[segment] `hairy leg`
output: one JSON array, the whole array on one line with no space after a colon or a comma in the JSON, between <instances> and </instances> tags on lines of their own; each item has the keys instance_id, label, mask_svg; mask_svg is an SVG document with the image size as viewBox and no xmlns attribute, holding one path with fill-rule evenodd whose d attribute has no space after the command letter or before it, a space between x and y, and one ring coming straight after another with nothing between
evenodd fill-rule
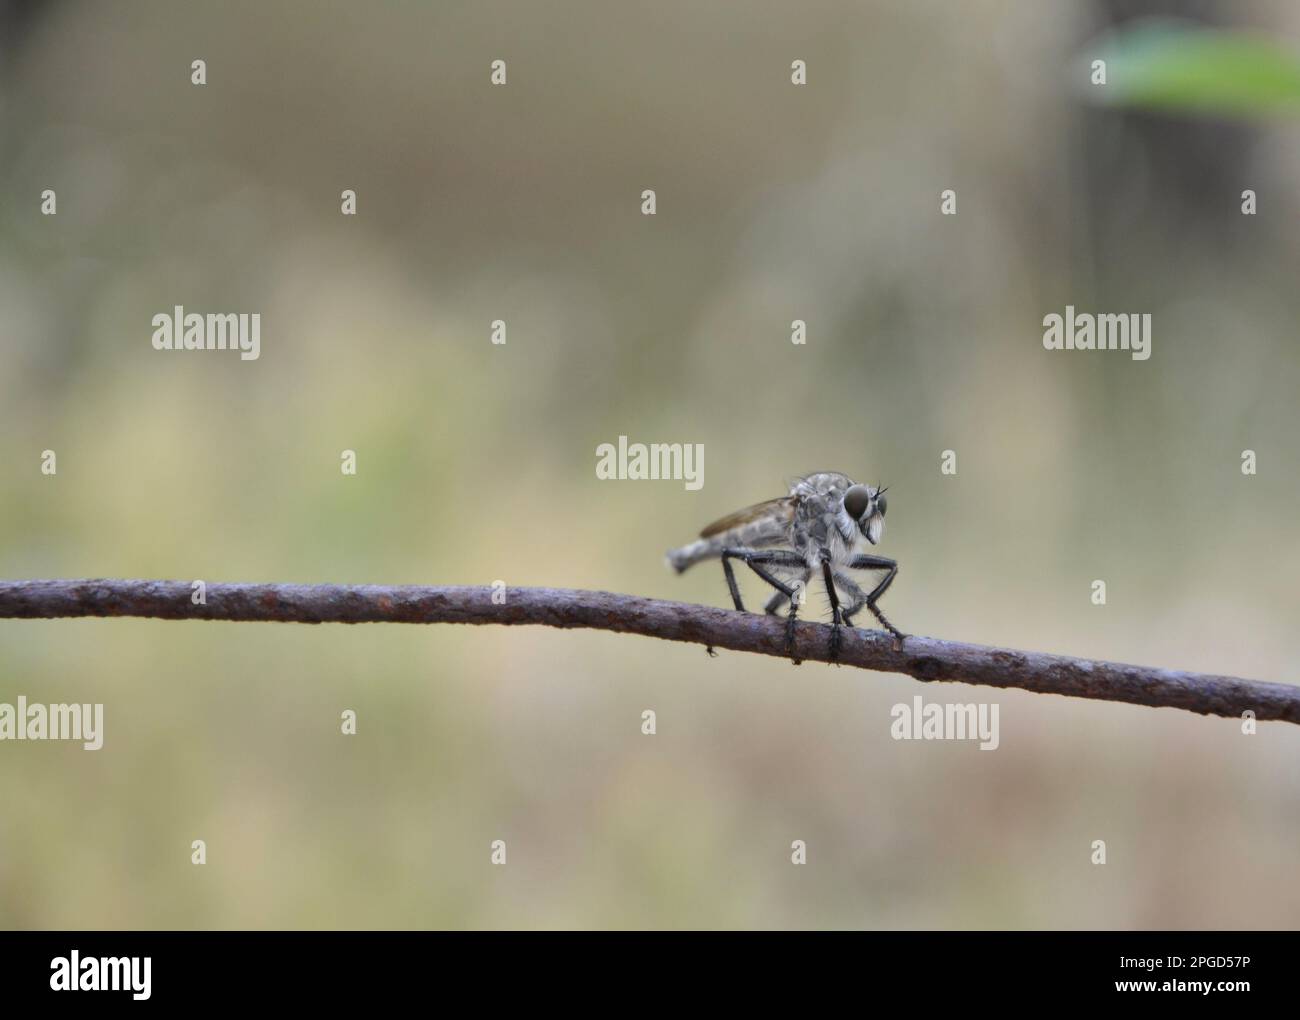
<instances>
[{"instance_id":1,"label":"hairy leg","mask_svg":"<svg viewBox=\"0 0 1300 1020\"><path fill-rule=\"evenodd\" d=\"M727 583L737 610L745 611L730 559L739 559L746 563L756 574L777 591L767 604L766 611L772 613L786 602L790 602L790 610L787 616L786 647L793 663L799 662L794 649L794 628L797 612L798 590L776 577L766 568L770 566L801 569L802 583L806 585L809 574L803 558L791 550L773 549L754 549L739 547L724 549L721 555Z\"/></svg>"},{"instance_id":2,"label":"hairy leg","mask_svg":"<svg viewBox=\"0 0 1300 1020\"><path fill-rule=\"evenodd\" d=\"M897 562L891 559L867 554L861 554L853 559L848 566L852 569L885 571L885 577L868 593L863 596L861 588L854 584L855 593L845 586L854 599L854 603L844 615L846 622L851 621L852 616L864 607L869 609L882 626L892 634L900 644L906 636L892 625L877 606L877 602L892 583L898 572ZM842 578L841 583L853 583L847 578Z\"/></svg>"},{"instance_id":3,"label":"hairy leg","mask_svg":"<svg viewBox=\"0 0 1300 1020\"><path fill-rule=\"evenodd\" d=\"M832 631L829 649L829 659L831 663L837 662L840 650L841 636L841 616L840 605L829 555L824 554L821 562L823 578L832 611Z\"/></svg>"}]
</instances>

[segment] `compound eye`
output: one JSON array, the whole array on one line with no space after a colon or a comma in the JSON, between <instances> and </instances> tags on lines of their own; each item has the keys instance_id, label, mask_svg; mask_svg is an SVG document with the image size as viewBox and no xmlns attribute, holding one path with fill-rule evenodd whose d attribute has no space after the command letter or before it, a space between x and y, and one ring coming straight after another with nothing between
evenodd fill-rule
<instances>
[{"instance_id":1,"label":"compound eye","mask_svg":"<svg viewBox=\"0 0 1300 1020\"><path fill-rule=\"evenodd\" d=\"M881 515L885 515L887 508L887 500L885 494L880 494L876 500L876 504L878 511Z\"/></svg>"},{"instance_id":2,"label":"compound eye","mask_svg":"<svg viewBox=\"0 0 1300 1020\"><path fill-rule=\"evenodd\" d=\"M870 492L866 486L854 485L847 490L844 497L844 506L847 513L855 520L860 519L866 511L870 503Z\"/></svg>"}]
</instances>

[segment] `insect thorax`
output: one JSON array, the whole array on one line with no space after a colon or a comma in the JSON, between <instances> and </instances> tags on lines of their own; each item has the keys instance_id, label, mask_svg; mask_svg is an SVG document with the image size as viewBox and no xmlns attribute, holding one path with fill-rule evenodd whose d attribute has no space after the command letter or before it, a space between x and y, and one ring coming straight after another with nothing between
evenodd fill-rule
<instances>
[{"instance_id":1,"label":"insect thorax","mask_svg":"<svg viewBox=\"0 0 1300 1020\"><path fill-rule=\"evenodd\" d=\"M805 485L789 529L791 546L803 557L810 567L817 568L824 550L828 552L833 563L840 566L852 559L856 544L856 528L843 509L843 488L838 484L826 491L812 491L811 478L845 480L843 476L819 475L804 480Z\"/></svg>"}]
</instances>

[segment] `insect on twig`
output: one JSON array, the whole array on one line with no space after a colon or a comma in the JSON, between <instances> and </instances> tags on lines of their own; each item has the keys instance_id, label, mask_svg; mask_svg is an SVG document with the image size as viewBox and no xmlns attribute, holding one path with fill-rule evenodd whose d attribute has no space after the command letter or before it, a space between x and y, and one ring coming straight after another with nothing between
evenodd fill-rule
<instances>
[{"instance_id":1,"label":"insect on twig","mask_svg":"<svg viewBox=\"0 0 1300 1020\"><path fill-rule=\"evenodd\" d=\"M893 559L857 552L861 538L874 547L882 538L887 504L884 487L859 484L841 473L821 472L796 480L787 496L759 503L726 516L705 528L697 541L667 553L668 563L679 573L704 560L720 557L730 594L738 611L745 610L731 560L741 560L775 590L764 611L775 616L786 606L786 649L793 662L799 662L795 647L795 621L808 583L817 575L825 586L832 612L831 661L838 659L842 624L852 625L852 618L865 607L894 636L896 648L900 648L905 637L883 614L876 604L897 575L898 565ZM852 570L883 572L884 576L868 591L848 573ZM841 608L841 592L849 605Z\"/></svg>"}]
</instances>

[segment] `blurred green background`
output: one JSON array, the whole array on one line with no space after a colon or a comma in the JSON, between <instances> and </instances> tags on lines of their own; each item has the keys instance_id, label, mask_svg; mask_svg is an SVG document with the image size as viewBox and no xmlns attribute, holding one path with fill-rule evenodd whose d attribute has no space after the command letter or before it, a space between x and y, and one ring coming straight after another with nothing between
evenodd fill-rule
<instances>
[{"instance_id":1,"label":"blurred green background","mask_svg":"<svg viewBox=\"0 0 1300 1020\"><path fill-rule=\"evenodd\" d=\"M1082 70L1096 41L1132 17L1174 9L1300 50L1300 10L1292 3L817 2L31 3L5 1L0 20L0 576L559 585L727 604L720 569L671 576L661 556L727 510L781 493L791 475L829 468L892 487L883 552L902 564L884 607L910 633L1293 682L1300 653L1297 438L1300 117L1215 117L1090 103ZM105 748L0 743L0 925L7 927L1294 927L1300 924L1300 732L1273 722L1247 738L1236 721L827 668L600 633L504 628L299 626L80 620L0 622L0 699L104 702ZM150 317L173 307L262 313L262 358L152 350ZM1001 748L890 740L890 708L915 696L1001 705ZM1065 308L1153 314L1153 357L1043 350L1042 317ZM595 446L618 438L705 444L705 483L596 481ZM359 216L339 215L342 189L357 190ZM958 216L938 215L944 188L958 191ZM1108 581L1109 605L1090 605L1092 579ZM358 451L357 477L339 473L341 450ZM507 86L489 84L491 60L508 61ZM791 60L807 60L809 84L790 85ZM806 347L789 343L793 318L809 322ZM1244 188L1258 191L1259 215L1240 215ZM790 865L791 840L807 841L809 864ZM359 713L358 736L338 732L345 708ZM657 190L658 215L640 215L643 188ZM58 192L57 216L39 215L44 188ZM1259 475L1240 474L1244 448L1258 451ZM489 343L491 320L508 321L508 344ZM207 866L190 864L191 840L207 840ZM507 840L509 864L490 865L493 839ZM58 475L39 473L42 450L58 452ZM958 475L940 475L942 450L957 451ZM202 58L209 84L190 85L190 61ZM1092 840L1107 841L1108 864L1090 864ZM645 708L658 712L658 735L639 732Z\"/></svg>"}]
</instances>

